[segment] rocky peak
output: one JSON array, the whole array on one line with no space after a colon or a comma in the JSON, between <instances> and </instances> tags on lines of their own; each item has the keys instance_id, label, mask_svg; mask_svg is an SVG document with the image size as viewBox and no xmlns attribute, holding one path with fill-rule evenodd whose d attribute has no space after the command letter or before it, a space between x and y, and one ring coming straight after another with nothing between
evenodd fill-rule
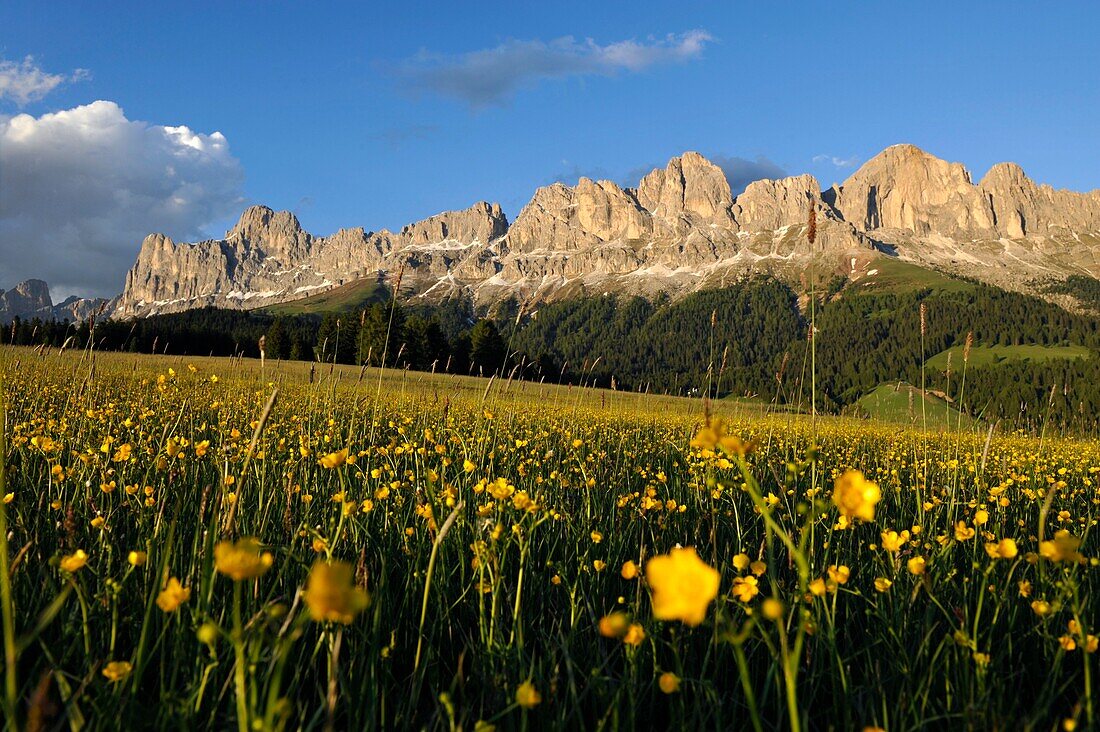
<instances>
[{"instance_id":1,"label":"rocky peak","mask_svg":"<svg viewBox=\"0 0 1100 732\"><path fill-rule=\"evenodd\" d=\"M1000 187L1013 186L1032 188L1036 186L1025 173L1021 166L1012 162L1002 162L993 165L979 183L979 187L986 189L992 189Z\"/></svg>"},{"instance_id":2,"label":"rocky peak","mask_svg":"<svg viewBox=\"0 0 1100 732\"><path fill-rule=\"evenodd\" d=\"M841 187L836 206L846 219L858 228L870 231L878 229L902 229L923 236L934 232L949 236L971 236L978 232L990 232L993 227L992 213L964 166L937 158L910 144L891 146L861 166Z\"/></svg>"},{"instance_id":3,"label":"rocky peak","mask_svg":"<svg viewBox=\"0 0 1100 732\"><path fill-rule=\"evenodd\" d=\"M628 193L611 181L595 181L582 177L575 188L559 183L537 189L531 200L522 210L508 231L509 248L519 251L532 251L538 249L575 250L614 240L641 238L651 229L648 215Z\"/></svg>"},{"instance_id":4,"label":"rocky peak","mask_svg":"<svg viewBox=\"0 0 1100 732\"><path fill-rule=\"evenodd\" d=\"M806 222L810 202L820 202L820 184L811 174L772 180L766 179L753 182L734 201L732 209L734 219L741 230L754 231L769 230Z\"/></svg>"},{"instance_id":5,"label":"rocky peak","mask_svg":"<svg viewBox=\"0 0 1100 732\"><path fill-rule=\"evenodd\" d=\"M688 151L677 157L672 158L664 169L655 169L643 178L637 190L638 202L654 216L674 221L687 214L689 218L697 218L703 222L729 226L731 222L729 210L733 200L729 184L723 171L716 165L697 153Z\"/></svg>"},{"instance_id":6,"label":"rocky peak","mask_svg":"<svg viewBox=\"0 0 1100 732\"><path fill-rule=\"evenodd\" d=\"M0 289L0 310L5 310L16 315L25 315L40 309L52 307L52 301L47 283L37 279L30 279L18 284L12 289L5 292Z\"/></svg>"},{"instance_id":7,"label":"rocky peak","mask_svg":"<svg viewBox=\"0 0 1100 732\"><path fill-rule=\"evenodd\" d=\"M502 236L507 232L508 224L507 219L499 204L481 201L462 211L448 211L405 226L400 233L411 245L423 245L449 241L456 241L466 245L476 242L487 244Z\"/></svg>"},{"instance_id":8,"label":"rocky peak","mask_svg":"<svg viewBox=\"0 0 1100 732\"><path fill-rule=\"evenodd\" d=\"M247 240L260 239L274 235L294 235L302 232L301 226L294 214L288 211L277 211L262 205L255 205L247 208L243 213L235 226L226 235L227 239L237 237Z\"/></svg>"},{"instance_id":9,"label":"rocky peak","mask_svg":"<svg viewBox=\"0 0 1100 732\"><path fill-rule=\"evenodd\" d=\"M301 226L294 214L288 211L275 211L265 206L252 206L245 210L238 222L226 235L226 241L243 243L252 251L262 256L272 256L279 260L290 261L307 256L311 248L312 238Z\"/></svg>"},{"instance_id":10,"label":"rocky peak","mask_svg":"<svg viewBox=\"0 0 1100 732\"><path fill-rule=\"evenodd\" d=\"M46 320L67 320L80 321L106 308L107 301L100 298L88 299L72 296L56 306L53 304L47 283L37 279L30 279L19 284L9 291L0 290L0 323L10 322L14 317L27 318L37 317Z\"/></svg>"},{"instance_id":11,"label":"rocky peak","mask_svg":"<svg viewBox=\"0 0 1100 732\"><path fill-rule=\"evenodd\" d=\"M1033 234L1047 234L1054 228L1084 232L1100 230L1100 192L1082 193L1054 189L1046 185L1039 186L1026 176L1022 168L1014 163L998 163L992 167L977 186L987 198L999 232L1007 237L1018 238Z\"/></svg>"}]
</instances>

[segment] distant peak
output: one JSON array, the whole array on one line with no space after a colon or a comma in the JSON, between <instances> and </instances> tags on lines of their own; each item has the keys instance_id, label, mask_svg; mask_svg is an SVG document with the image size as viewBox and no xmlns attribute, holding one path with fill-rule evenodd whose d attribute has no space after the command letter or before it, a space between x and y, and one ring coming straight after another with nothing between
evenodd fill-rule
<instances>
[{"instance_id":1,"label":"distant peak","mask_svg":"<svg viewBox=\"0 0 1100 732\"><path fill-rule=\"evenodd\" d=\"M276 211L264 205L254 205L245 209L237 223L227 234L227 238L236 234L249 238L256 234L271 230L280 230L286 232L301 232L302 228L294 214L289 211Z\"/></svg>"},{"instance_id":2,"label":"distant peak","mask_svg":"<svg viewBox=\"0 0 1100 732\"><path fill-rule=\"evenodd\" d=\"M1003 162L993 165L981 180L979 185L983 187L988 187L996 183L1025 184L1031 184L1030 180L1025 173L1021 166L1013 162Z\"/></svg>"}]
</instances>

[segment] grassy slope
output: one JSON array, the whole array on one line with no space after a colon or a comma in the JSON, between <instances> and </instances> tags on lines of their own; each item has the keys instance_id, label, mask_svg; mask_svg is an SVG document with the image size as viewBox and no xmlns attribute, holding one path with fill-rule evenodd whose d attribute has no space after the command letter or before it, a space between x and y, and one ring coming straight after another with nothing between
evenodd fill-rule
<instances>
[{"instance_id":1,"label":"grassy slope","mask_svg":"<svg viewBox=\"0 0 1100 732\"><path fill-rule=\"evenodd\" d=\"M1059 359L1090 358L1092 353L1084 346L1071 345L1067 346L1046 346L1034 344L1011 346L975 346L970 349L969 364L973 366L995 365L1007 361L1019 360L1028 361L1043 361ZM939 353L927 360L926 364L929 369L946 370L948 355L950 352L954 370L961 369L963 348L959 346Z\"/></svg>"},{"instance_id":2,"label":"grassy slope","mask_svg":"<svg viewBox=\"0 0 1100 732\"><path fill-rule=\"evenodd\" d=\"M331 312L342 312L357 309L373 302L386 293L384 289L373 279L362 279L304 299L265 307L261 311L276 315L288 315L315 314Z\"/></svg>"},{"instance_id":3,"label":"grassy slope","mask_svg":"<svg viewBox=\"0 0 1100 732\"><path fill-rule=\"evenodd\" d=\"M970 290L975 286L967 281L946 275L931 269L883 255L875 258L868 267L868 271L878 271L873 275L867 275L849 286L856 291L879 292L909 292L917 290L928 289L940 292L956 292Z\"/></svg>"},{"instance_id":4,"label":"grassy slope","mask_svg":"<svg viewBox=\"0 0 1100 732\"><path fill-rule=\"evenodd\" d=\"M889 422L897 422L919 426L923 421L920 389L904 383L892 383L881 385L858 400L857 404L868 412L873 419ZM924 410L927 415L928 425L931 429L956 428L960 423L963 428L974 427L979 423L968 415L963 415L946 401L928 392L924 405ZM910 407L910 395L912 395L912 403Z\"/></svg>"}]
</instances>

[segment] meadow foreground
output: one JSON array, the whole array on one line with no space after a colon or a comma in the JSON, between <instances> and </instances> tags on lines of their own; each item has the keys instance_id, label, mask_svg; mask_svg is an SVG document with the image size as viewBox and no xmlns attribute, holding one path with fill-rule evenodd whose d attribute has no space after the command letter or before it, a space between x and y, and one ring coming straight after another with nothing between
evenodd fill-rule
<instances>
[{"instance_id":1,"label":"meadow foreground","mask_svg":"<svg viewBox=\"0 0 1100 732\"><path fill-rule=\"evenodd\" d=\"M766 406L701 402L605 391L350 368L242 361L82 354L1 349L0 374L4 402L0 568L5 658L4 716L11 728L465 729L516 728L901 729L1087 728L1097 724L1099 444L1093 440L1005 433L981 423L955 431L931 418L928 430L877 422L768 413Z\"/></svg>"}]
</instances>

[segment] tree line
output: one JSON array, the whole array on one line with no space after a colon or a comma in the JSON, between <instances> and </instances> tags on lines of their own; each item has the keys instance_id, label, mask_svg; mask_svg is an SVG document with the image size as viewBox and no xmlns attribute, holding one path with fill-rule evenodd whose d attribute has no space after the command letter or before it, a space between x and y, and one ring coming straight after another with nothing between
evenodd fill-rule
<instances>
[{"instance_id":1,"label":"tree line","mask_svg":"<svg viewBox=\"0 0 1100 732\"><path fill-rule=\"evenodd\" d=\"M507 374L522 378L691 396L747 396L808 409L811 379L809 325L796 293L777 279L755 278L724 288L697 292L677 300L609 295L571 299L526 310L513 298L479 312L469 300L453 299L436 305L403 305L391 299L344 312L290 315L208 308L129 321L104 321L94 324L95 349L186 355L258 355L262 337L266 358L380 366L475 375ZM954 347L953 373L924 369L927 386L946 393L968 414L1034 427L1045 420L1073 429L1095 430L1100 409L1100 330L1095 316L1072 313L1041 299L974 283L963 290L864 291L833 286L822 296L816 320L816 389L819 411L839 413L880 384L901 380L919 386L925 360ZM961 348L969 333L976 345L1075 345L1088 347L1093 358L1036 362L1020 360L968 367L965 393L960 393ZM85 347L92 336L88 324L17 319L8 327L5 342ZM925 310L923 336L920 311Z\"/></svg>"}]
</instances>

